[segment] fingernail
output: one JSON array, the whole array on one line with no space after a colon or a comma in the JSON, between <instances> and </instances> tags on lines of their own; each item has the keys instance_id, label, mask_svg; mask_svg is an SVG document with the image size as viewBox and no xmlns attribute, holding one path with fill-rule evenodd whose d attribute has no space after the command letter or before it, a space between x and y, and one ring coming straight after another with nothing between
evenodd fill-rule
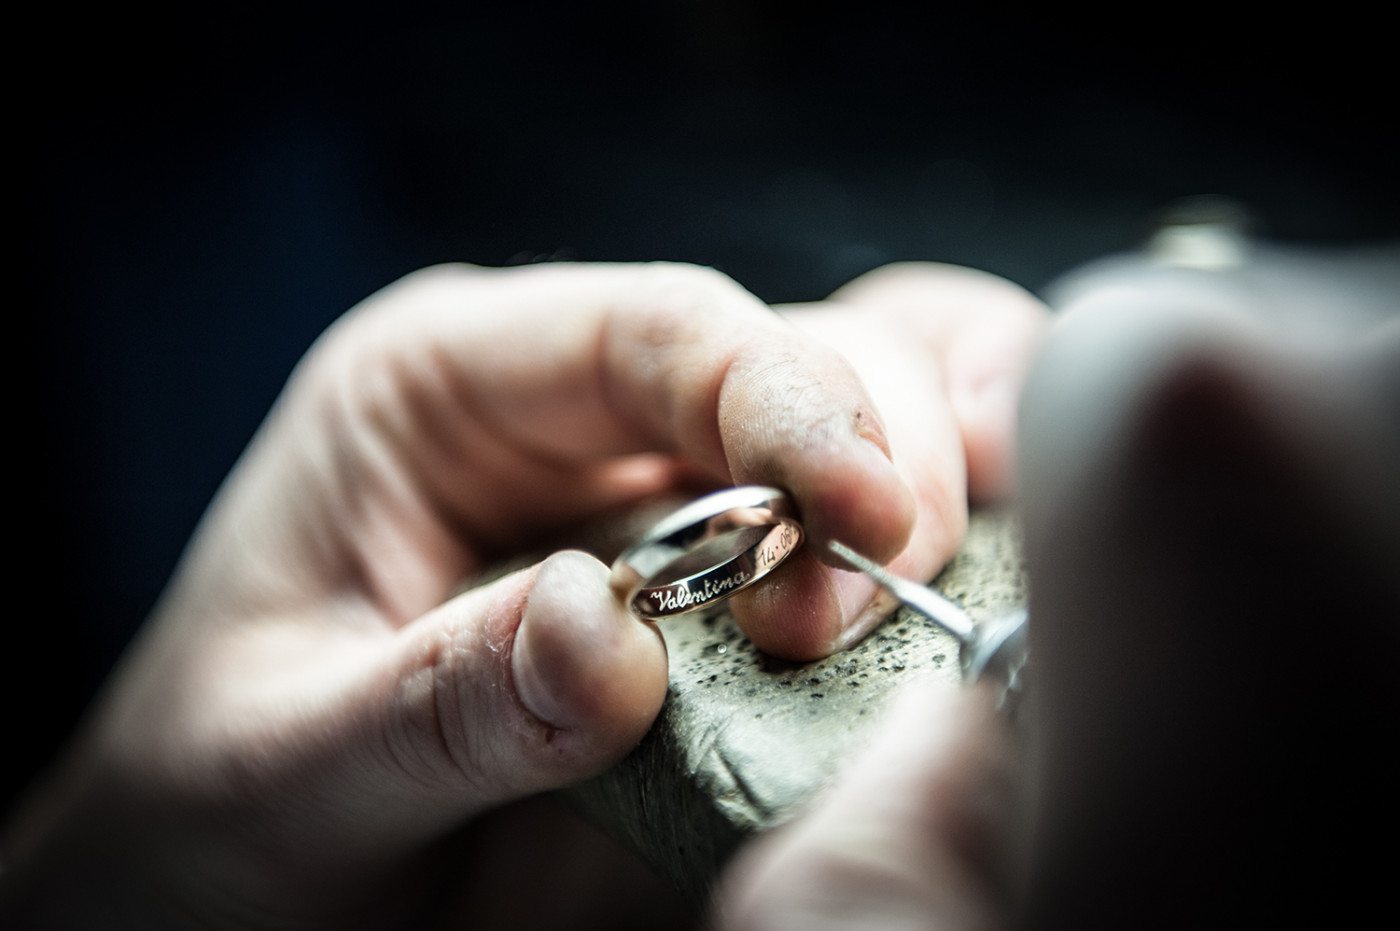
<instances>
[{"instance_id":1,"label":"fingernail","mask_svg":"<svg viewBox=\"0 0 1400 931\"><path fill-rule=\"evenodd\" d=\"M580 716L576 692L579 657L586 654L587 639L604 634L593 621L602 613L581 609L596 605L602 598L611 604L611 597L596 578L588 557L568 552L554 555L542 564L531 587L512 649L511 662L513 681L518 700L531 715L550 726L565 729L578 725ZM561 625L556 619L572 617L575 623Z\"/></svg>"},{"instance_id":2,"label":"fingernail","mask_svg":"<svg viewBox=\"0 0 1400 931\"><path fill-rule=\"evenodd\" d=\"M895 597L881 589L877 589L873 597L853 619L837 639L835 646L837 651L843 651L850 648L860 642L893 613L897 609L899 602Z\"/></svg>"},{"instance_id":3,"label":"fingernail","mask_svg":"<svg viewBox=\"0 0 1400 931\"><path fill-rule=\"evenodd\" d=\"M875 582L864 574L842 570L833 570L832 586L841 612L841 625L843 629L849 626L871 601L878 588Z\"/></svg>"},{"instance_id":4,"label":"fingernail","mask_svg":"<svg viewBox=\"0 0 1400 931\"><path fill-rule=\"evenodd\" d=\"M833 570L832 586L841 610L841 628L833 642L834 649L838 651L846 649L863 638L882 620L890 614L896 605L895 600L885 594L873 580L861 573Z\"/></svg>"},{"instance_id":5,"label":"fingernail","mask_svg":"<svg viewBox=\"0 0 1400 931\"><path fill-rule=\"evenodd\" d=\"M808 525L818 538L829 537L848 541L860 547L868 557L883 561L893 558L907 546L917 515L917 507L913 491L903 472L876 444L866 441L856 445L860 455L854 460L848 460L839 480L835 479L816 497ZM866 591L873 593L873 584L866 580ZM840 566L833 557L827 565ZM846 603L853 610L864 606ZM827 522L818 519L827 516Z\"/></svg>"},{"instance_id":6,"label":"fingernail","mask_svg":"<svg viewBox=\"0 0 1400 931\"><path fill-rule=\"evenodd\" d=\"M546 683L542 679L538 663L534 658L527 629L523 624L516 637L511 659L514 684L519 701L532 716L550 726L558 727L560 710Z\"/></svg>"}]
</instances>

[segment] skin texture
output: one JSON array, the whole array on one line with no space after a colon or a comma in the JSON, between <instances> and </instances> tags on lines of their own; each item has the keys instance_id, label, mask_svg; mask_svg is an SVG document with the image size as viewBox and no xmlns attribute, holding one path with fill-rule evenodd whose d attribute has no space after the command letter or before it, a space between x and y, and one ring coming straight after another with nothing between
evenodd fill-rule
<instances>
[{"instance_id":1,"label":"skin texture","mask_svg":"<svg viewBox=\"0 0 1400 931\"><path fill-rule=\"evenodd\" d=\"M312 351L209 513L169 591L66 757L5 828L0 916L55 926L417 927L450 888L463 921L621 924L606 909L644 895L638 875L597 870L612 855L564 819L513 801L594 773L628 751L655 715L665 687L664 651L654 630L621 614L594 559L571 552L451 598L461 577L581 519L693 480L771 482L791 489L816 540L828 533L927 578L958 545L968 500L1010 491L1014 399L1045 324L1041 309L1018 290L977 273L937 266L893 266L856 281L819 306L769 311L715 272L676 266L577 266L521 270L431 269L385 290L339 323ZM1386 314L1317 314L1330 279L1337 306L1360 305L1354 274L1312 273L1301 290L1256 267L1253 281L1130 269L1081 295L1038 357L1022 405L1020 485L1031 571L1033 679L1013 737L984 692L918 688L892 709L880 736L808 813L739 855L719 892L713 920L721 928L1089 926L1173 927L1291 921L1333 926L1387 906L1386 826L1375 810L1400 778L1373 736L1394 725L1400 456L1400 331ZM747 633L768 652L794 658L822 655L862 636L879 618L868 583L816 560L813 547L735 605ZM586 870L549 860L556 911L534 871L542 850L577 850Z\"/></svg>"},{"instance_id":2,"label":"skin texture","mask_svg":"<svg viewBox=\"0 0 1400 931\"><path fill-rule=\"evenodd\" d=\"M156 612L118 668L66 755L4 828L0 907L17 918L61 925L372 927L417 923L430 909L452 866L438 846L491 809L599 773L633 747L658 712L667 683L664 648L656 630L627 616L608 590L604 565L572 551L454 596L462 579L596 515L693 482L776 484L792 493L813 542L766 585L735 600L739 623L762 650L794 660L825 655L865 635L883 613L868 582L815 558L833 536L912 575L930 577L956 549L966 522L967 488L988 497L1009 487L1011 408L1044 310L1014 286L969 271L932 265L886 268L821 305L773 312L726 278L705 268L663 265L427 269L383 290L350 312L313 346L207 514Z\"/></svg>"}]
</instances>

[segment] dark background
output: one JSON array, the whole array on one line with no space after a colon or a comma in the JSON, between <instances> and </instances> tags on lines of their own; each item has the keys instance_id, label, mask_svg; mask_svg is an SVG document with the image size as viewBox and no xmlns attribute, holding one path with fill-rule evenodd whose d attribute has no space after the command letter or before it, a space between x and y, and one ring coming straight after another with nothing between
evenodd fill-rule
<instances>
[{"instance_id":1,"label":"dark background","mask_svg":"<svg viewBox=\"0 0 1400 931\"><path fill-rule=\"evenodd\" d=\"M202 6L175 15L56 12L13 31L12 42L48 63L15 90L11 119L19 124L21 265L32 288L16 387L25 455L17 513L38 504L30 554L14 581L39 607L16 617L8 654L19 739L5 773L4 800L51 756L158 595L199 516L306 347L337 314L396 277L428 263L672 259L715 265L768 301L817 298L864 270L897 259L934 259L980 266L1037 290L1078 263L1137 243L1159 210L1185 194L1224 193L1242 199L1275 238L1337 246L1399 236L1392 62L1378 25L1350 18L1227 22L1181 7L1104 18L1012 10L889 12L876 5L642 0L557 6L490 5L243 9Z\"/></svg>"}]
</instances>

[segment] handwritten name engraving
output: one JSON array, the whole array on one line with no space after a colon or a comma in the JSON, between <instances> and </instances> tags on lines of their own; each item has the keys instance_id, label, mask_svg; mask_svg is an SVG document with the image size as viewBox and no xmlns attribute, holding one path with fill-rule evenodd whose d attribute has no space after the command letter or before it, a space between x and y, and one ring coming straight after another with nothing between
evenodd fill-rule
<instances>
[{"instance_id":1,"label":"handwritten name engraving","mask_svg":"<svg viewBox=\"0 0 1400 931\"><path fill-rule=\"evenodd\" d=\"M652 592L651 597L657 601L657 611L675 612L706 603L743 585L752 576L749 572L742 570L730 576L719 580L706 579L703 585L695 589L691 589L688 583L682 583L677 587L667 591Z\"/></svg>"}]
</instances>

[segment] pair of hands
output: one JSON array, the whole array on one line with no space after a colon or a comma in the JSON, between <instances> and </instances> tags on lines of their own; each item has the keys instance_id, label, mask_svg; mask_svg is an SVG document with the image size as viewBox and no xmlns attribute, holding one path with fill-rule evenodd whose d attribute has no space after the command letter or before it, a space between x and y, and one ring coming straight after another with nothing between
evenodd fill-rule
<instances>
[{"instance_id":1,"label":"pair of hands","mask_svg":"<svg viewBox=\"0 0 1400 931\"><path fill-rule=\"evenodd\" d=\"M331 329L307 358L208 514L170 588L59 770L7 828L5 885L21 907L75 921L122 914L136 923L370 925L412 921L431 896L434 843L494 807L598 773L629 751L657 714L667 683L663 643L612 599L601 563L572 551L453 597L461 580L580 521L671 489L749 482L779 485L794 494L812 538L839 538L912 577L930 577L959 545L969 496L993 498L1009 491L1015 411L1029 359L1047 327L1043 307L1014 287L979 273L938 266L894 266L855 281L821 304L773 313L720 274L683 266L556 266L512 270L434 269L375 295ZM1311 694L1281 651L1248 638L1264 617L1282 636L1306 624L1313 605L1297 591L1299 553L1363 553L1331 577L1364 581L1332 607L1380 617L1400 603L1373 559L1395 548L1391 511L1356 506L1385 483L1374 465L1392 460L1347 440L1371 435L1378 390L1362 375L1391 371L1396 340L1298 372L1257 325L1194 294L1119 289L1064 321L1025 393L1026 521L1035 603L1036 705L1030 717L1030 900L1048 909L1101 901L1105 879L1144 862L1133 842L1153 836L1152 850L1189 853L1187 880L1217 863L1189 827L1214 813L1167 775L1200 776L1247 731L1252 748L1275 746L1257 722ZM868 755L809 815L743 853L722 890L718 917L733 927L863 923L961 926L1004 921L1011 747L984 693L916 695L900 706ZM823 563L809 545L768 582L734 598L734 615L760 649L795 660L826 655L858 640L880 620L869 581ZM1218 654L1192 652L1203 636L1259 660L1242 674ZM1240 763L1220 796L1240 797L1260 771ZM1358 663L1395 655L1392 634ZM1137 869L1130 881L1142 892L1159 873ZM1363 648L1383 627L1350 632ZM1175 859L1158 885L1183 879Z\"/></svg>"},{"instance_id":2,"label":"pair of hands","mask_svg":"<svg viewBox=\"0 0 1400 931\"><path fill-rule=\"evenodd\" d=\"M892 267L859 279L822 304L772 311L721 274L696 267L658 264L428 269L384 289L342 319L311 350L209 511L160 605L103 696L62 771L10 827L6 846L14 881L54 882L54 870L84 869L85 896L53 899L62 908L166 917L213 915L256 923L397 920L418 908L414 886L430 843L500 804L592 776L627 754L657 715L666 690L666 654L658 631L629 617L609 591L602 563L572 551L453 597L462 580L579 522L676 488L764 482L792 492L812 539L840 538L911 576L930 577L956 550L965 527L968 495L999 496L1009 485L1012 421L1025 365L1047 320L1042 306L1016 287L977 272L938 266ZM803 548L774 578L732 602L745 633L764 651L793 660L824 656L858 640L882 619L873 582L820 561L820 546Z\"/></svg>"}]
</instances>

